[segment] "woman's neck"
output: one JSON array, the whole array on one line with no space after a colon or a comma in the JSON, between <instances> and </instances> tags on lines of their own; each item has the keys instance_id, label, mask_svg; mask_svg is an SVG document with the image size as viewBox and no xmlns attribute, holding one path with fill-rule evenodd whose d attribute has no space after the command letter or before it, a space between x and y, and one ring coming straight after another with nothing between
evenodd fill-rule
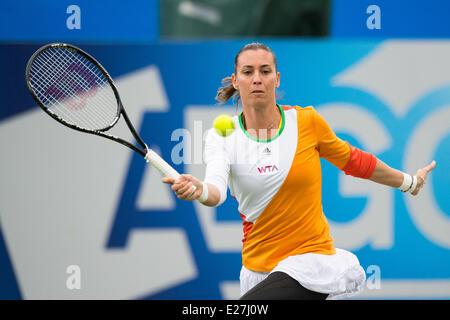
<instances>
[{"instance_id":1,"label":"woman's neck","mask_svg":"<svg viewBox=\"0 0 450 320\"><path fill-rule=\"evenodd\" d=\"M248 133L258 139L269 139L277 134L279 125L281 118L281 114L279 109L277 105L273 104L274 105L259 108L257 107L243 107L243 112L242 119L244 126Z\"/></svg>"}]
</instances>

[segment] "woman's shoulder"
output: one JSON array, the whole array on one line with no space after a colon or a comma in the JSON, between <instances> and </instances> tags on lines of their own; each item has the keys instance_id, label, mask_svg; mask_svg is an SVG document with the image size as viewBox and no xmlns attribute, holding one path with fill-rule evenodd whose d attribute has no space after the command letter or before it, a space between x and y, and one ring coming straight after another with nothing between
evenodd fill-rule
<instances>
[{"instance_id":1,"label":"woman's shoulder","mask_svg":"<svg viewBox=\"0 0 450 320\"><path fill-rule=\"evenodd\" d=\"M292 106L290 105L280 105L281 108L285 111L291 110L295 110L306 113L312 112L316 112L315 108L311 105L304 107L297 105Z\"/></svg>"},{"instance_id":2,"label":"woman's shoulder","mask_svg":"<svg viewBox=\"0 0 450 320\"><path fill-rule=\"evenodd\" d=\"M317 113L316 109L311 105L303 107L301 106L296 105L294 106L285 105L281 106L285 112L290 112L295 111L297 115L297 118L302 120L303 121L307 120L312 121L314 121L316 117Z\"/></svg>"}]
</instances>

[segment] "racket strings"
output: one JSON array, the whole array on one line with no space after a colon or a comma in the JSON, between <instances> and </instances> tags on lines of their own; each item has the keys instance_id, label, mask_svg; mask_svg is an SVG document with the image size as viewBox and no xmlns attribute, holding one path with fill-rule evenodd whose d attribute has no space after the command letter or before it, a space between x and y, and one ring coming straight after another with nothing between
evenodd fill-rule
<instances>
[{"instance_id":1,"label":"racket strings","mask_svg":"<svg viewBox=\"0 0 450 320\"><path fill-rule=\"evenodd\" d=\"M58 101L58 96L41 95L40 97L46 106L50 108L52 112L59 116L67 122L86 128L95 127L95 124L88 118L84 119L79 117L78 119L73 117L74 114L69 111L66 105L63 104ZM55 76L57 75L56 73L51 77L45 77L44 75L39 79L41 82L32 83L42 91L46 92L51 87L51 83L55 83L57 80ZM62 94L66 95L69 93L62 87L58 89L62 92ZM41 59L45 54L37 58L37 60L45 60ZM54 72L56 70L49 65L47 69L53 69ZM50 61L49 59L45 61Z\"/></svg>"},{"instance_id":2,"label":"racket strings","mask_svg":"<svg viewBox=\"0 0 450 320\"><path fill-rule=\"evenodd\" d=\"M68 69L76 63L81 61L79 61L75 61L72 56L67 56L61 61L65 61L64 66L67 70ZM86 80L77 72L75 72L70 75L74 76L75 80L76 82L77 80L77 86L79 83L83 84ZM100 84L100 88L101 87L105 84L109 86L109 83L104 79L99 78L95 81ZM64 76L63 78L65 81L65 86L70 88L72 84L70 80L68 81ZM103 102L102 106L110 104L114 104L115 101L101 101ZM60 53L64 55L66 50L60 50L56 52L56 54ZM88 67L83 60L82 63L85 68L89 68ZM96 69L92 70L89 70L93 73L95 71L99 71ZM94 108L92 109L93 113L98 110ZM96 90L97 85L93 88ZM107 115L107 113L103 112L104 115ZM93 105L93 107L97 106L99 105ZM103 98L101 95L98 97ZM100 109L101 112L104 109ZM68 63L71 62L70 64ZM101 100L103 99L98 99Z\"/></svg>"},{"instance_id":3,"label":"racket strings","mask_svg":"<svg viewBox=\"0 0 450 320\"><path fill-rule=\"evenodd\" d=\"M38 55L33 61L30 72L30 82L36 95L49 111L53 113L68 123L90 130L101 130L110 127L118 118L118 108L116 96L108 80L101 70L85 57L80 54L62 47L46 49Z\"/></svg>"},{"instance_id":4,"label":"racket strings","mask_svg":"<svg viewBox=\"0 0 450 320\"><path fill-rule=\"evenodd\" d=\"M33 87L34 91L37 95L40 100L47 106L52 103L52 99L42 93L46 88L50 87L50 83L54 83L56 80L53 76L49 76L48 73L40 72L44 69L53 69L48 59L41 59L44 55L43 53L33 61L33 66L31 70L30 81ZM63 108L59 111L65 114L63 118L72 120L72 122L76 122L71 118L70 114L65 113ZM56 102L55 97L53 102L57 103Z\"/></svg>"},{"instance_id":5,"label":"racket strings","mask_svg":"<svg viewBox=\"0 0 450 320\"><path fill-rule=\"evenodd\" d=\"M63 86L56 90L63 90L62 95L64 96L68 96L69 98L65 100L66 104L72 111L76 111L79 114L83 113L85 105L85 101L78 102L70 95L79 95L79 92L72 92L74 91L68 92L67 88L71 89L75 80L76 85L79 91L80 84L86 86L86 79L83 79L79 72L70 72L74 79L68 79L65 77L60 78L60 83L63 79ZM116 101L101 101L102 99L98 99L102 104L95 104L91 103L90 108L90 113L85 118L81 117L80 120L85 120L83 126L91 129L91 127L96 128L106 126L108 126L110 120L105 124L102 123L98 124L93 119L101 119L108 115L104 110L104 108L99 109L98 106L107 106L114 105ZM62 61L64 61L63 68L67 70L75 65L80 65L76 62L81 62L84 68L89 68L84 61L76 61L70 56L64 56ZM56 50L56 56L60 53L64 55L67 50ZM97 84L106 81L102 79L96 79ZM82 90L81 99L86 99L85 93ZM96 118L89 117L91 112ZM102 98L102 94L98 96ZM77 105L77 103L81 103L81 105ZM59 75L59 72L55 73ZM95 86L94 89L98 89Z\"/></svg>"},{"instance_id":6,"label":"racket strings","mask_svg":"<svg viewBox=\"0 0 450 320\"><path fill-rule=\"evenodd\" d=\"M76 62L73 56L68 56L68 58L73 62L71 63L76 63L81 61L84 67L88 68L91 73L91 75L94 75L96 79L97 85L94 86L96 90L98 86L103 89L104 87L110 88L110 85L108 81L104 76L99 70L99 69L89 63L89 62L85 57L81 57L81 60L77 60ZM115 95L112 100L106 101L101 101L104 103L100 105L102 106L107 106L111 102L114 106L115 99ZM83 81L83 78L80 73L75 73L75 76L79 79L77 80ZM101 95L99 96L100 100L104 100L105 96ZM67 53L67 51L60 51L63 55ZM100 111L105 111L102 109L100 109Z\"/></svg>"},{"instance_id":7,"label":"racket strings","mask_svg":"<svg viewBox=\"0 0 450 320\"><path fill-rule=\"evenodd\" d=\"M100 119L102 118L108 117L107 111L104 110L104 108L98 108L99 104L93 104L89 107L91 108L91 113L96 116L96 119ZM67 61L63 60L61 61L65 61L64 66L67 70L76 61L69 56L65 57ZM71 86L72 82L63 77L64 87L62 88L64 91L64 95L67 95L68 92L66 88ZM100 94L99 100L103 100L101 106L106 106L115 105L115 101L105 101ZM94 123L88 114L87 119L80 118L80 120L86 120L93 127L99 127L99 125ZM79 81L79 83L83 83L84 79L77 73L72 73L76 81ZM109 86L109 83L104 79L99 79L102 83L101 87L104 87L105 83ZM61 49L59 53L57 50L56 54L60 53L65 54ZM72 108L74 107L72 102L69 106ZM72 64L69 64L69 61L72 61ZM110 123L108 122L105 126L106 126ZM75 110L79 111L78 109ZM58 106L58 104L55 105Z\"/></svg>"},{"instance_id":8,"label":"racket strings","mask_svg":"<svg viewBox=\"0 0 450 320\"><path fill-rule=\"evenodd\" d=\"M71 95L78 95L78 92L68 91L73 82L72 80L68 81L65 77L61 78L61 72L51 64L47 63L48 69L53 71L53 75L49 77L42 76L40 80L44 83L40 87L41 91L45 90L43 98L47 98L47 104L51 111L58 115L66 121L88 129L97 129L102 126L97 123L90 117L73 117L80 114L75 113L72 111L80 111L73 107L76 102ZM49 62L53 57L43 53L38 59ZM104 116L100 116L95 113L95 109L91 106L91 112L98 118L104 118ZM52 91L50 95L48 95L49 87ZM63 97L64 103L59 102ZM68 67L67 62L62 65ZM55 90L55 83L58 83ZM76 79L76 81L80 81L80 79ZM74 76L77 78L75 73Z\"/></svg>"}]
</instances>

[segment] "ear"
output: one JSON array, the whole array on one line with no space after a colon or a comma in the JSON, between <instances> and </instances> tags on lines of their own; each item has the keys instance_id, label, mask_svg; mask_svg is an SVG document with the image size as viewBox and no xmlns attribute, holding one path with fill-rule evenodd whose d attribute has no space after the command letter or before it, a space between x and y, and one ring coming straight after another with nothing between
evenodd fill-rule
<instances>
[{"instance_id":1,"label":"ear","mask_svg":"<svg viewBox=\"0 0 450 320\"><path fill-rule=\"evenodd\" d=\"M232 79L232 83L233 87L237 90L239 90L239 86L238 86L235 74L233 73L231 77Z\"/></svg>"},{"instance_id":2,"label":"ear","mask_svg":"<svg viewBox=\"0 0 450 320\"><path fill-rule=\"evenodd\" d=\"M277 72L277 76L276 87L277 89L280 85L280 72Z\"/></svg>"}]
</instances>

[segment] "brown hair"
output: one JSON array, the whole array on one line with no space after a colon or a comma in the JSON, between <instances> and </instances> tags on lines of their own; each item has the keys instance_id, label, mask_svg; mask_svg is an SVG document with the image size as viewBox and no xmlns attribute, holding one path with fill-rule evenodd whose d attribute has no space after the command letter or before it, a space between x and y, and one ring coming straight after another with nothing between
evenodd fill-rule
<instances>
[{"instance_id":1,"label":"brown hair","mask_svg":"<svg viewBox=\"0 0 450 320\"><path fill-rule=\"evenodd\" d=\"M219 88L216 96L216 100L218 100L220 104L226 103L232 97L238 106L239 102L239 91L234 88L232 82L232 77L225 77L222 81L223 86ZM277 69L277 64L275 56L273 52L269 47L264 44L255 42L256 43L250 43L246 45L242 48L240 50L237 54L235 58L234 65L234 71L236 74L237 68L238 58L242 52L249 50L256 50L261 49L271 53L273 57L276 71Z\"/></svg>"}]
</instances>

